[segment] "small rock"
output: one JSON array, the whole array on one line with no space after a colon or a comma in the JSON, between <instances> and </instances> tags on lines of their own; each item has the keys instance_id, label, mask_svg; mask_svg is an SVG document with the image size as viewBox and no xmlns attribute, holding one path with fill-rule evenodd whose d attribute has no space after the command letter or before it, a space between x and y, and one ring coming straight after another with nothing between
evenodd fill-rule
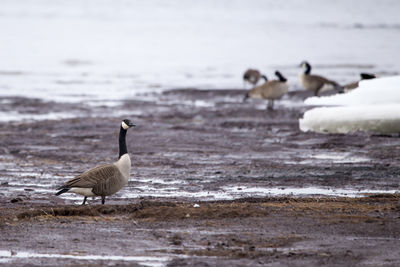
<instances>
[{"instance_id":1,"label":"small rock","mask_svg":"<svg viewBox=\"0 0 400 267\"><path fill-rule=\"evenodd\" d=\"M193 207L195 208L199 208L201 206L198 204L194 204Z\"/></svg>"},{"instance_id":2,"label":"small rock","mask_svg":"<svg viewBox=\"0 0 400 267\"><path fill-rule=\"evenodd\" d=\"M21 198L17 197L18 198L14 198L9 201L12 203L22 202L23 200Z\"/></svg>"},{"instance_id":3,"label":"small rock","mask_svg":"<svg viewBox=\"0 0 400 267\"><path fill-rule=\"evenodd\" d=\"M182 245L182 237L178 234L174 234L170 239L171 243L174 245Z\"/></svg>"}]
</instances>

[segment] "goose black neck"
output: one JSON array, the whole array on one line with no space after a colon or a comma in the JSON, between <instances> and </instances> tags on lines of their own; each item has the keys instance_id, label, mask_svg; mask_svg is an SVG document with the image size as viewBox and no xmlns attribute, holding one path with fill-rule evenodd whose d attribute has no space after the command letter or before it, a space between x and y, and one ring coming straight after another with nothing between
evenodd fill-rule
<instances>
[{"instance_id":1,"label":"goose black neck","mask_svg":"<svg viewBox=\"0 0 400 267\"><path fill-rule=\"evenodd\" d=\"M268 81L268 79L266 75L264 75L260 76L265 80L263 81Z\"/></svg>"},{"instance_id":2,"label":"goose black neck","mask_svg":"<svg viewBox=\"0 0 400 267\"><path fill-rule=\"evenodd\" d=\"M309 63L305 63L305 66L306 68L304 72L306 74L310 74L311 70L311 65Z\"/></svg>"},{"instance_id":3,"label":"goose black neck","mask_svg":"<svg viewBox=\"0 0 400 267\"><path fill-rule=\"evenodd\" d=\"M121 156L128 153L126 143L126 136L127 130L125 130L121 125L119 136L119 158L121 158Z\"/></svg>"},{"instance_id":4,"label":"goose black neck","mask_svg":"<svg viewBox=\"0 0 400 267\"><path fill-rule=\"evenodd\" d=\"M280 72L276 72L276 76L278 77L280 82L286 82L287 80Z\"/></svg>"}]
</instances>

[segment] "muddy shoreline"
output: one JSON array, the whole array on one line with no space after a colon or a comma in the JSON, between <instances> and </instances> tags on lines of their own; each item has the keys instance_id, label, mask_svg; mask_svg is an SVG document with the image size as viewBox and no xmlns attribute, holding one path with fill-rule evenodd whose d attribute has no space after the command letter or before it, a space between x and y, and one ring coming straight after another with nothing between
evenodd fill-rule
<instances>
[{"instance_id":1,"label":"muddy shoreline","mask_svg":"<svg viewBox=\"0 0 400 267\"><path fill-rule=\"evenodd\" d=\"M131 204L117 205L105 205L73 206L17 204L10 209L2 209L0 229L2 233L2 253L9 251L8 257L0 257L3 263L11 265L27 263L36 265L71 264L80 264L131 265L135 263L146 265L190 266L237 265L260 266L269 265L320 265L335 266L376 265L395 266L399 264L398 253L400 227L399 226L400 212L399 195L377 195L363 198L292 198L288 197L274 198L243 199L231 201L197 202L195 207L192 202L172 201L161 199L141 200ZM30 251L34 257L24 258L23 251ZM67 259L43 255L70 255ZM112 256L124 256L125 260L112 258Z\"/></svg>"},{"instance_id":2,"label":"muddy shoreline","mask_svg":"<svg viewBox=\"0 0 400 267\"><path fill-rule=\"evenodd\" d=\"M399 266L400 214L398 191L400 171L400 138L392 136L377 136L361 133L346 135L326 135L299 132L298 119L307 108L300 104L306 95L303 91L291 93L276 105L276 111L265 111L266 103L259 101L242 102L244 90L203 90L187 89L168 91L161 94L146 94L120 103L116 106L95 106L78 103L61 104L33 99L8 97L2 99L1 111L40 115L65 113L72 114L72 118L47 119L0 122L0 264L66 265L87 264L121 265L222 266L308 265L347 266L364 265ZM107 199L105 207L99 206L100 199L89 200L89 205L80 208L81 198L70 195L59 197L54 196L57 185L91 167L116 160L118 153L117 141L119 120L126 117L133 120L139 126L127 134L127 144L132 160L132 171L130 183L121 192ZM289 193L291 188L305 190L304 194ZM391 194L364 194L363 192L394 192ZM333 192L329 196L319 192Z\"/></svg>"}]
</instances>

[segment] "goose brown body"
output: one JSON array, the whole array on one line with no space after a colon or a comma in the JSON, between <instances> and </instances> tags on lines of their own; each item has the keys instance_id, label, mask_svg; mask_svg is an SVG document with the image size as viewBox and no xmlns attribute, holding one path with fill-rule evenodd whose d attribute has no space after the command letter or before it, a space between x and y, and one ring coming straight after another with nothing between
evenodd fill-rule
<instances>
[{"instance_id":1,"label":"goose brown body","mask_svg":"<svg viewBox=\"0 0 400 267\"><path fill-rule=\"evenodd\" d=\"M255 87L249 92L249 96L253 98L265 99L270 100L276 100L281 98L288 92L289 86L286 82L284 83L281 82L277 80L271 80L273 81L268 81L261 85Z\"/></svg>"},{"instance_id":2,"label":"goose brown body","mask_svg":"<svg viewBox=\"0 0 400 267\"><path fill-rule=\"evenodd\" d=\"M335 82L327 79L321 76L317 75L306 74L302 73L299 77L302 85L305 89L314 93L314 95L318 95L318 94L324 86L328 86L330 85L334 90L334 88L339 85Z\"/></svg>"},{"instance_id":3,"label":"goose brown body","mask_svg":"<svg viewBox=\"0 0 400 267\"><path fill-rule=\"evenodd\" d=\"M108 164L93 168L74 178L64 184L57 189L59 190L63 188L71 188L71 192L80 191L73 188L90 188L94 196L108 196L114 194L127 184L129 177L129 173L123 174L122 173L115 164Z\"/></svg>"}]
</instances>

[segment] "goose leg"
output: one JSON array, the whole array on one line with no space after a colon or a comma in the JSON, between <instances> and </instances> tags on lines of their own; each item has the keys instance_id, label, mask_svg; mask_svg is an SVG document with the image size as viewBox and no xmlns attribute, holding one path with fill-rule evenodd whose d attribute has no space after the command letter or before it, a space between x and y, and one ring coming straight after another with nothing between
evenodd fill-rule
<instances>
[{"instance_id":1,"label":"goose leg","mask_svg":"<svg viewBox=\"0 0 400 267\"><path fill-rule=\"evenodd\" d=\"M105 196L102 196L102 203L104 206L105 202Z\"/></svg>"},{"instance_id":2,"label":"goose leg","mask_svg":"<svg viewBox=\"0 0 400 267\"><path fill-rule=\"evenodd\" d=\"M318 96L319 94L319 92L323 86L319 87L321 88L316 88L318 89L314 92L314 96Z\"/></svg>"},{"instance_id":3,"label":"goose leg","mask_svg":"<svg viewBox=\"0 0 400 267\"><path fill-rule=\"evenodd\" d=\"M273 110L273 100L268 100L267 110Z\"/></svg>"},{"instance_id":4,"label":"goose leg","mask_svg":"<svg viewBox=\"0 0 400 267\"><path fill-rule=\"evenodd\" d=\"M82 204L80 205L85 205L87 198L86 196L85 196Z\"/></svg>"}]
</instances>

